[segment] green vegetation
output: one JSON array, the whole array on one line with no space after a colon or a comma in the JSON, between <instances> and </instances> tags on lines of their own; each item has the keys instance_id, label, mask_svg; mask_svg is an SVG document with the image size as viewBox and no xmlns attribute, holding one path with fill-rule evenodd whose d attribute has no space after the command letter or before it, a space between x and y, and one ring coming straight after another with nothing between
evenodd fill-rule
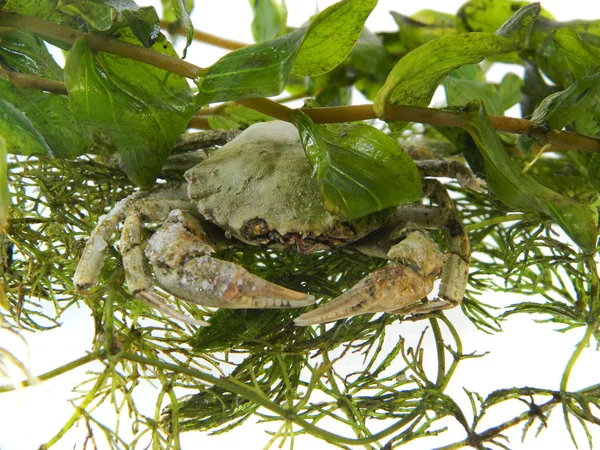
<instances>
[{"instance_id":1,"label":"green vegetation","mask_svg":"<svg viewBox=\"0 0 600 450\"><path fill-rule=\"evenodd\" d=\"M37 378L47 380L93 361L103 362L102 370L89 374L72 417L43 448L52 448L76 422L85 422L94 432L93 439L118 450L151 440L154 448L178 448L181 431L226 432L252 417L279 424L267 446L287 445L296 435L309 434L338 447L395 448L417 439L430 449L429 436L443 436L448 417L463 428L465 437L441 448L507 448L502 433L518 424L527 431L544 425L551 411L561 411L573 441L575 424L585 430L591 447L591 431L600 425L600 383L572 391L568 382L584 347L600 343L600 294L596 251L600 178L600 20L561 22L535 4L505 0L470 0L454 16L426 10L409 17L393 12L399 32L378 32L363 27L377 1L344 0L312 17L302 28L289 29L284 0L252 0L254 44L246 46L194 31L189 16L194 1L164 1L164 17L131 1L10 0L0 7L0 280L0 325L14 332L53 329L66 309L86 305L94 319L97 334L88 354ZM211 310L171 299L181 311L212 324L201 329L171 320L134 298L125 288L123 266L117 250L110 246L98 286L84 297L76 293L71 280L86 240L100 216L133 191L165 181L182 181L183 170L173 160L190 150L179 138L189 128L226 129L198 146L212 149L253 123L275 118L297 125L326 206L353 219L382 208L414 201L420 191L415 166L395 141L434 157L462 160L487 184L483 193L446 183L469 235L473 253L468 290L460 309L482 333L500 333L503 324L517 314L530 314L561 327L560 331L585 330L555 389L505 386L485 397L467 390L473 411L465 411L445 391L458 366L466 359L485 356L465 352L460 331L441 311L414 318L388 314L357 316L325 326L295 327L292 320L304 311ZM219 252L216 257L235 262L269 280L328 301L386 262L344 249L304 256L239 245ZM201 68L179 57L159 27L174 33L198 38L233 50L211 66ZM136 435L132 442L94 418L95 407L112 400L116 415L131 413ZM510 402L529 405L526 411L490 428L480 426L494 406ZM420 319L428 324L419 340L410 342L387 333L390 323ZM158 387L154 417L138 414L135 401L138 385L150 382ZM504 309L479 301L484 292L511 292L537 296ZM498 85L486 80L486 71L500 61L524 66L524 78L509 73ZM0 345L0 375L9 374L9 365L27 369ZM445 88L447 109L426 108L439 84ZM61 47L67 54L64 68L56 64L45 43ZM343 362L354 354L363 357L355 372L348 374ZM350 106L353 89L360 91L373 104ZM526 120L503 117L504 112L518 103ZM306 107L294 110L284 105L288 99L307 99ZM377 117L388 123L383 132L368 122ZM16 388L7 379L0 393ZM435 350L424 349L427 339L435 341Z\"/></svg>"}]
</instances>

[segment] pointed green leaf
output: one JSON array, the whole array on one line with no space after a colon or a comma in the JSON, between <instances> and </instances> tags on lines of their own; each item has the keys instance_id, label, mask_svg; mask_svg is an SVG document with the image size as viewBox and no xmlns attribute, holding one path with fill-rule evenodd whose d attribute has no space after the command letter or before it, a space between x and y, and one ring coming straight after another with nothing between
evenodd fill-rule
<instances>
[{"instance_id":1,"label":"pointed green leaf","mask_svg":"<svg viewBox=\"0 0 600 450\"><path fill-rule=\"evenodd\" d=\"M299 49L305 34L306 29L300 29L275 39L248 46L229 53L214 64L195 80L199 90L196 100L197 108L209 103L224 101L234 101L252 97L271 96L279 94L286 86L294 58Z\"/></svg>"},{"instance_id":2,"label":"pointed green leaf","mask_svg":"<svg viewBox=\"0 0 600 450\"><path fill-rule=\"evenodd\" d=\"M178 22L182 24L186 31L186 46L184 52L184 58L189 45L193 42L194 34L194 30L192 22L189 15L193 8L194 4L193 0L161 0L163 8L163 19L169 22Z\"/></svg>"},{"instance_id":3,"label":"pointed green leaf","mask_svg":"<svg viewBox=\"0 0 600 450\"><path fill-rule=\"evenodd\" d=\"M479 81L480 76L471 73L468 78L461 74L461 70L466 68L470 70L477 66L469 65L463 67L447 77L443 82L447 102L449 106L463 106L475 99L481 99L484 103L487 109L491 114L502 115L504 111L502 105L500 97L495 87L485 81ZM477 80L469 78L477 76Z\"/></svg>"},{"instance_id":4,"label":"pointed green leaf","mask_svg":"<svg viewBox=\"0 0 600 450\"><path fill-rule=\"evenodd\" d=\"M457 20L457 30L460 32L491 32L498 29L509 18L519 9L529 5L529 1L501 0L471 0L462 5L456 14ZM540 11L540 16L548 19L555 19L552 15L542 8Z\"/></svg>"},{"instance_id":5,"label":"pointed green leaf","mask_svg":"<svg viewBox=\"0 0 600 450\"><path fill-rule=\"evenodd\" d=\"M451 74L444 80L443 85L445 90L447 102L449 106L463 106L475 99L481 99L484 103L486 109L490 114L503 115L505 111L520 101L521 97L520 88L524 82L516 75L510 73L503 77L502 81L497 88L486 80L485 73L478 65L465 65Z\"/></svg>"},{"instance_id":6,"label":"pointed green leaf","mask_svg":"<svg viewBox=\"0 0 600 450\"><path fill-rule=\"evenodd\" d=\"M14 31L2 34L0 42L0 62L3 68L10 71L25 73L54 80L62 80L62 70L48 51L43 41L33 34L25 31Z\"/></svg>"},{"instance_id":7,"label":"pointed green leaf","mask_svg":"<svg viewBox=\"0 0 600 450\"><path fill-rule=\"evenodd\" d=\"M409 17L393 11L390 13L399 27L398 35L400 43L406 51L410 51L428 42L446 35L451 35L456 34L456 30L454 22L454 16L429 10L422 10Z\"/></svg>"},{"instance_id":8,"label":"pointed green leaf","mask_svg":"<svg viewBox=\"0 0 600 450\"><path fill-rule=\"evenodd\" d=\"M113 18L113 10L109 5L98 3L93 3L89 1L81 1L76 3L60 4L46 17L49 21L76 29L83 32L88 33L91 31L107 31L114 25ZM71 46L55 41L53 43L63 49L68 50Z\"/></svg>"},{"instance_id":9,"label":"pointed green leaf","mask_svg":"<svg viewBox=\"0 0 600 450\"><path fill-rule=\"evenodd\" d=\"M544 99L537 107L532 116L531 120L550 129L561 129L573 122L583 115L587 114L594 103L600 87L600 73L593 73L583 77L564 90L553 94Z\"/></svg>"},{"instance_id":10,"label":"pointed green leaf","mask_svg":"<svg viewBox=\"0 0 600 450\"><path fill-rule=\"evenodd\" d=\"M20 13L18 14L41 17L44 17L52 11L58 5L58 0L4 0L1 4L2 11Z\"/></svg>"},{"instance_id":11,"label":"pointed green leaf","mask_svg":"<svg viewBox=\"0 0 600 450\"><path fill-rule=\"evenodd\" d=\"M445 36L430 42L414 50L402 58L391 71L384 85L375 98L374 109L379 117L385 118L387 105L394 104L421 106L428 106L437 87L448 74L457 68L466 64L476 64L491 55L516 51L524 47L526 34L539 12L539 4L530 4L517 12L495 33L469 33Z\"/></svg>"},{"instance_id":12,"label":"pointed green leaf","mask_svg":"<svg viewBox=\"0 0 600 450\"><path fill-rule=\"evenodd\" d=\"M285 0L249 0L253 11L252 32L255 42L260 42L276 38L281 35L285 34L286 30L287 14L287 9L285 4Z\"/></svg>"},{"instance_id":13,"label":"pointed green leaf","mask_svg":"<svg viewBox=\"0 0 600 450\"><path fill-rule=\"evenodd\" d=\"M2 137L4 149L9 153L24 155L41 154L50 155L52 152L42 135L36 130L32 124L23 113L19 111L13 106L0 98L0 136Z\"/></svg>"},{"instance_id":14,"label":"pointed green leaf","mask_svg":"<svg viewBox=\"0 0 600 450\"><path fill-rule=\"evenodd\" d=\"M255 123L268 121L273 119L271 117L241 105L226 103L219 107L217 114L208 115L208 120L209 126L213 129L244 129Z\"/></svg>"},{"instance_id":15,"label":"pointed green leaf","mask_svg":"<svg viewBox=\"0 0 600 450\"><path fill-rule=\"evenodd\" d=\"M199 90L196 100L196 106L200 107L209 103L223 101L234 101L252 97L273 96L283 92L292 71L297 75L318 75L329 71L341 63L351 51L360 34L367 16L376 4L376 0L343 0L318 14L309 25L272 40L258 43L229 53L203 72L195 81Z\"/></svg>"},{"instance_id":16,"label":"pointed green leaf","mask_svg":"<svg viewBox=\"0 0 600 450\"><path fill-rule=\"evenodd\" d=\"M501 0L473 0L464 4L457 13L457 30L460 32L494 32L519 9L528 5L529 1ZM537 22L531 31L530 44L530 48L537 48L551 30L555 27L557 23L554 18L549 12L542 8ZM490 57L491 60L507 63L521 64L519 56L514 54L502 54Z\"/></svg>"},{"instance_id":17,"label":"pointed green leaf","mask_svg":"<svg viewBox=\"0 0 600 450\"><path fill-rule=\"evenodd\" d=\"M81 122L91 126L105 134L117 148L129 177L133 182L144 188L152 185L178 136L184 131L193 113L193 100L190 88L184 78L161 69L136 61L105 53L93 53L89 50L86 39L82 38L76 42L68 56L65 68L65 80L69 93L69 103ZM174 51L162 34L153 47L154 50L173 55ZM125 28L120 38L133 44L137 40Z\"/></svg>"},{"instance_id":18,"label":"pointed green leaf","mask_svg":"<svg viewBox=\"0 0 600 450\"><path fill-rule=\"evenodd\" d=\"M575 78L579 79L585 76L588 71L596 66L600 66L600 48L594 46L587 43L573 30L566 28L561 28L552 33L552 38L555 44L566 60Z\"/></svg>"},{"instance_id":19,"label":"pointed green leaf","mask_svg":"<svg viewBox=\"0 0 600 450\"><path fill-rule=\"evenodd\" d=\"M588 167L588 178L589 182L593 185L597 192L600 193L600 154L595 153L590 159Z\"/></svg>"},{"instance_id":20,"label":"pointed green leaf","mask_svg":"<svg viewBox=\"0 0 600 450\"><path fill-rule=\"evenodd\" d=\"M160 25L158 16L154 7L150 6L139 7L133 0L91 0L96 3L109 6L114 9L117 13L121 15L134 34L145 47L151 47L160 35ZM90 0L72 0L71 3L76 3L80 1L86 2Z\"/></svg>"},{"instance_id":21,"label":"pointed green leaf","mask_svg":"<svg viewBox=\"0 0 600 450\"><path fill-rule=\"evenodd\" d=\"M43 148L37 146L21 145L13 146L9 144L8 150L24 154L35 152L50 153L59 158L72 158L89 151L92 142L88 134L76 121L65 96L16 86L6 80L0 80L0 98L25 117L24 122L19 127L24 130L33 129L35 133L28 132L34 141L40 141ZM0 59L4 68L11 71L29 74L54 80L62 80L62 70L50 55L43 42L32 34L22 31L14 31L3 35L0 44ZM7 123L20 123L11 112L12 120Z\"/></svg>"},{"instance_id":22,"label":"pointed green leaf","mask_svg":"<svg viewBox=\"0 0 600 450\"><path fill-rule=\"evenodd\" d=\"M313 123L308 116L300 111L295 111L292 120L299 131L304 148L320 188L326 209L352 219L401 204L416 201L421 195L421 178L413 161L394 139L375 128L364 124L338 124L318 125Z\"/></svg>"},{"instance_id":23,"label":"pointed green leaf","mask_svg":"<svg viewBox=\"0 0 600 450\"><path fill-rule=\"evenodd\" d=\"M341 63L351 51L360 35L366 20L371 12L377 4L377 0L344 0L335 4L318 14L311 22L306 33L306 37L294 62L292 72L297 75L315 76L328 72Z\"/></svg>"},{"instance_id":24,"label":"pointed green leaf","mask_svg":"<svg viewBox=\"0 0 600 450\"><path fill-rule=\"evenodd\" d=\"M521 89L524 83L522 79L517 75L513 73L507 73L502 79L498 87L498 92L502 106L502 110L506 111L515 105L521 102L522 96Z\"/></svg>"},{"instance_id":25,"label":"pointed green leaf","mask_svg":"<svg viewBox=\"0 0 600 450\"><path fill-rule=\"evenodd\" d=\"M551 217L565 232L574 242L586 252L595 251L597 239L597 213L589 206L579 203L544 186L528 175L523 173L516 163L509 157L496 132L490 122L482 102L474 101L465 110L463 126L472 137L485 159L487 179L491 190L502 202L511 207L524 211L535 211L544 213Z\"/></svg>"}]
</instances>

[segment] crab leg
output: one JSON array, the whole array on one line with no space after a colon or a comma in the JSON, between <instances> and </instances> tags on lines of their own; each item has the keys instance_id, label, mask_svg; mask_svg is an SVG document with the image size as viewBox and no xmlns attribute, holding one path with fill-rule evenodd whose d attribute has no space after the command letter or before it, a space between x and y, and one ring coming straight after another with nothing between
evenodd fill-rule
<instances>
[{"instance_id":1,"label":"crab leg","mask_svg":"<svg viewBox=\"0 0 600 450\"><path fill-rule=\"evenodd\" d=\"M139 214L131 214L125 219L121 236L121 251L127 285L129 290L133 296L147 303L167 316L185 323L198 326L208 326L209 324L201 320L194 319L180 313L171 307L165 304L165 299L157 294L153 288L151 279L144 269L145 265L144 256L141 247L141 226Z\"/></svg>"},{"instance_id":2,"label":"crab leg","mask_svg":"<svg viewBox=\"0 0 600 450\"><path fill-rule=\"evenodd\" d=\"M190 214L177 210L173 210L164 224L151 238L146 251L146 255L152 264L157 281L165 290L178 297L200 305L223 308L281 308L306 306L314 302L313 296L287 289L252 274L236 264L214 258L210 256L214 251L214 246L199 220Z\"/></svg>"},{"instance_id":3,"label":"crab leg","mask_svg":"<svg viewBox=\"0 0 600 450\"><path fill-rule=\"evenodd\" d=\"M398 215L404 223L415 223L424 228L444 228L449 242L449 256L441 254L434 243L418 228L405 227L403 231L404 238L390 248L386 255L392 262L386 266L371 273L347 291L324 306L304 314L295 319L295 324L301 326L328 322L360 314L372 312L388 312L400 314L418 314L457 306L463 299L467 280L470 254L468 238L461 224L457 221L452 202L447 192L437 180L424 180L425 194L441 207L437 208L425 205L407 206L398 208ZM441 271L442 275L438 299L424 303L419 302L433 290L433 283Z\"/></svg>"},{"instance_id":4,"label":"crab leg","mask_svg":"<svg viewBox=\"0 0 600 450\"><path fill-rule=\"evenodd\" d=\"M74 276L74 286L79 292L84 292L97 285L99 276L111 238L117 229L119 224L127 216L134 213L138 213L152 221L160 221L167 217L169 211L176 208L181 209L194 209L187 198L186 183L169 190L163 189L152 192L143 191L135 193L118 202L110 212L100 218L99 222L91 234L82 254Z\"/></svg>"}]
</instances>

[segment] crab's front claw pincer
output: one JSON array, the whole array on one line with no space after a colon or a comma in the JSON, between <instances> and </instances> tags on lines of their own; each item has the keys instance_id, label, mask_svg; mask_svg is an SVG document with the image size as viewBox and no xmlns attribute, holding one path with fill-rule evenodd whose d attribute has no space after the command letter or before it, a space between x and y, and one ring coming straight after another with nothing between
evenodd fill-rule
<instances>
[{"instance_id":1,"label":"crab's front claw pincer","mask_svg":"<svg viewBox=\"0 0 600 450\"><path fill-rule=\"evenodd\" d=\"M399 264L390 264L373 272L368 275L347 291L324 306L299 316L294 321L295 325L304 326L334 321L356 315L374 312L389 312L413 305L428 294L432 290L435 277L425 276L409 267Z\"/></svg>"},{"instance_id":2,"label":"crab's front claw pincer","mask_svg":"<svg viewBox=\"0 0 600 450\"><path fill-rule=\"evenodd\" d=\"M221 308L281 308L306 306L315 302L313 296L288 289L267 281L250 273L236 264L211 257L214 247L198 219L184 212L177 210L172 212L160 230L153 235L146 250L146 255L152 264L157 281L166 290L177 297L200 305Z\"/></svg>"},{"instance_id":3,"label":"crab's front claw pincer","mask_svg":"<svg viewBox=\"0 0 600 450\"><path fill-rule=\"evenodd\" d=\"M160 285L169 292L178 297L200 305L222 308L275 308L298 307L309 305L314 302L314 297L282 287L251 274L241 267L233 263L220 260L205 255L191 259L178 270L171 270L166 268L154 267L155 275Z\"/></svg>"}]
</instances>

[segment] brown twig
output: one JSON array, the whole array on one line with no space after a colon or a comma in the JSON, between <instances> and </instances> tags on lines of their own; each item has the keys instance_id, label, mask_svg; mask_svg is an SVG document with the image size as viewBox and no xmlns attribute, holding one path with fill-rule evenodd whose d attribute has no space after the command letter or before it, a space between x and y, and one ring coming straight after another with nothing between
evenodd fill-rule
<instances>
[{"instance_id":1,"label":"brown twig","mask_svg":"<svg viewBox=\"0 0 600 450\"><path fill-rule=\"evenodd\" d=\"M46 38L58 40L72 46L77 39L87 36L89 48L94 51L107 52L152 65L188 78L195 78L202 74L205 69L199 67L175 57L160 53L153 50L120 41L114 38L98 35L88 34L60 25L34 17L0 11L0 27L6 27L27 30Z\"/></svg>"},{"instance_id":2,"label":"brown twig","mask_svg":"<svg viewBox=\"0 0 600 450\"><path fill-rule=\"evenodd\" d=\"M600 140L562 130L544 130L534 122L524 119L501 116L490 115L489 119L496 130L511 133L529 135L541 141L558 145L562 150L566 147L593 152L600 152ZM392 121L396 120L423 123L437 126L462 127L462 112L439 109L409 106L389 105L386 109L386 115L385 120ZM302 109L315 123L337 123L369 120L377 118L371 104L336 107L326 107ZM263 113L287 122L292 109L271 100L255 98L241 101L239 103Z\"/></svg>"},{"instance_id":3,"label":"brown twig","mask_svg":"<svg viewBox=\"0 0 600 450\"><path fill-rule=\"evenodd\" d=\"M207 33L194 29L194 40L215 46L231 50L236 50L245 47L247 44L223 38ZM160 26L171 34L186 36L187 34L186 28L180 22L170 22L162 20L160 22Z\"/></svg>"},{"instance_id":4,"label":"brown twig","mask_svg":"<svg viewBox=\"0 0 600 450\"><path fill-rule=\"evenodd\" d=\"M34 76L32 75L15 72L6 71L6 70L0 67L0 78L5 80L16 86L41 90L53 93L67 95L67 90L65 84L62 82Z\"/></svg>"}]
</instances>

